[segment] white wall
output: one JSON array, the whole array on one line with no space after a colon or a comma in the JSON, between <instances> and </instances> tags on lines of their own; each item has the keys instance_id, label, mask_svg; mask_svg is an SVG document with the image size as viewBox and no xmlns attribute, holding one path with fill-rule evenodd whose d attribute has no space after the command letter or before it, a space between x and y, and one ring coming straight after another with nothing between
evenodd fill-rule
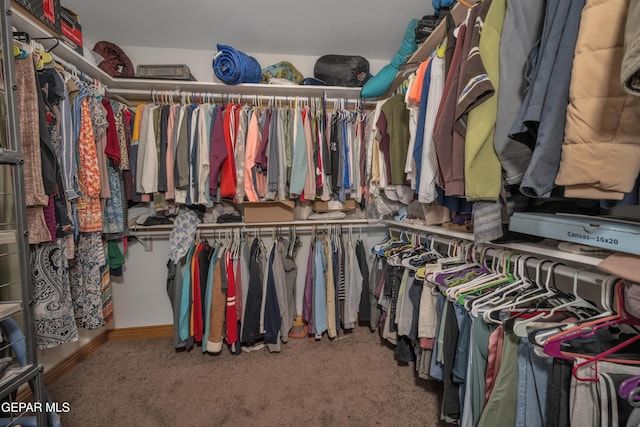
<instances>
[{"instance_id":1,"label":"white wall","mask_svg":"<svg viewBox=\"0 0 640 427\"><path fill-rule=\"evenodd\" d=\"M173 324L173 318L170 304L166 291L166 283L168 252L168 238L162 237L154 237L152 243L153 250L147 252L141 243L132 243L129 247L125 265L124 276L122 282L112 282L114 328L123 328ZM297 285L298 295L298 307L301 308L301 298L306 271L306 264L310 241L310 236L307 231L301 238L302 245L296 260L298 267ZM353 225L352 232L354 242L361 236L367 250L384 237L385 229L381 227L371 228L364 227L360 235L359 226ZM264 243L269 251L273 240L265 233L262 237ZM343 226L343 233L347 233L348 227Z\"/></svg>"},{"instance_id":2,"label":"white wall","mask_svg":"<svg viewBox=\"0 0 640 427\"><path fill-rule=\"evenodd\" d=\"M128 46L121 46L132 61L135 67L139 65L164 64L186 64L197 81L216 81L211 63L216 50L169 49L165 48L155 48ZM281 61L288 61L306 77L313 77L314 64L318 58L313 56L268 54L264 53L253 53L245 52L257 60L263 68L277 63ZM389 62L390 58L386 60L369 60L371 73L375 74L385 65Z\"/></svg>"},{"instance_id":3,"label":"white wall","mask_svg":"<svg viewBox=\"0 0 640 427\"><path fill-rule=\"evenodd\" d=\"M216 50L206 50L163 48L144 47L123 45L121 47L133 63L134 67L141 65L164 64L186 64L196 80L204 82L217 81L213 72L212 61ZM286 55L263 53L256 53L244 52L256 58L263 68L282 61L289 61L306 77L313 77L314 64L319 57L300 55ZM370 72L375 75L384 65L388 64L391 58L375 59L368 58L370 66ZM90 48L96 43L85 40L84 56L94 63L98 62Z\"/></svg>"}]
</instances>

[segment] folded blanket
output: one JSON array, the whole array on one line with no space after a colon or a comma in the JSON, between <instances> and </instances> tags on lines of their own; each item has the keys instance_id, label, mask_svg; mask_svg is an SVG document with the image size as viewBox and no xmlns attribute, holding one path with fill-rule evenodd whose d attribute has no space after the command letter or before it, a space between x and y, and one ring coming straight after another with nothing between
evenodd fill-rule
<instances>
[{"instance_id":1,"label":"folded blanket","mask_svg":"<svg viewBox=\"0 0 640 427\"><path fill-rule=\"evenodd\" d=\"M233 85L243 83L259 83L262 77L262 70L260 65L256 59L248 55L229 46L217 44L218 53L214 56L213 65L214 72L217 78L226 84Z\"/></svg>"}]
</instances>

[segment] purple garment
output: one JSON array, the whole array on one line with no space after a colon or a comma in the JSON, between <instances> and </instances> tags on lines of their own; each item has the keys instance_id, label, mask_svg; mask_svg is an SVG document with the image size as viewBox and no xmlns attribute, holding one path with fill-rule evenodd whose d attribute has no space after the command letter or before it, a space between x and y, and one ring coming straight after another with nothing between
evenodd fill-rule
<instances>
[{"instance_id":1,"label":"purple garment","mask_svg":"<svg viewBox=\"0 0 640 427\"><path fill-rule=\"evenodd\" d=\"M219 179L221 168L228 155L224 134L223 108L222 107L217 110L212 133L211 134L209 159L210 165L209 194L213 197L217 197L217 192Z\"/></svg>"},{"instance_id":2,"label":"purple garment","mask_svg":"<svg viewBox=\"0 0 640 427\"><path fill-rule=\"evenodd\" d=\"M309 332L313 331L313 273L314 243L313 245L313 241L310 246L307 267L303 300L303 308L302 312L303 318L307 323Z\"/></svg>"},{"instance_id":3,"label":"purple garment","mask_svg":"<svg viewBox=\"0 0 640 427\"><path fill-rule=\"evenodd\" d=\"M267 170L268 163L267 154L267 149L269 137L269 131L271 114L271 110L267 109L265 113L265 120L264 125L262 131L262 136L260 144L255 159L255 163L263 172Z\"/></svg>"}]
</instances>

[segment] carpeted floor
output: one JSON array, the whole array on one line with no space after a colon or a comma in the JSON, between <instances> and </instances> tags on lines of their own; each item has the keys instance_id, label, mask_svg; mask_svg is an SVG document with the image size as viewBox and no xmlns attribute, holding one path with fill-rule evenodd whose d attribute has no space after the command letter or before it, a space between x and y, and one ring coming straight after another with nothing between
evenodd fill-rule
<instances>
[{"instance_id":1,"label":"carpeted floor","mask_svg":"<svg viewBox=\"0 0 640 427\"><path fill-rule=\"evenodd\" d=\"M280 354L269 354L266 349L234 356L225 351L219 356L203 355L199 347L188 353L174 353L172 338L107 342L91 356L48 387L54 402L69 402L70 412L61 415L63 427L114 426L350 426L436 426L447 425L439 422L441 383L419 379L415 374L413 364L401 366L394 359L394 351L363 326L352 332L332 341L325 338L312 344L308 339L291 339Z\"/></svg>"}]
</instances>

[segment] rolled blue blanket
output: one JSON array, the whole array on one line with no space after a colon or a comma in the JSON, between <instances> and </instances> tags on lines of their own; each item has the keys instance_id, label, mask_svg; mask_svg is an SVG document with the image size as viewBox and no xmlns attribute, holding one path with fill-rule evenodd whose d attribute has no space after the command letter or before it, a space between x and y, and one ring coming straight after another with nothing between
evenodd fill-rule
<instances>
[{"instance_id":1,"label":"rolled blue blanket","mask_svg":"<svg viewBox=\"0 0 640 427\"><path fill-rule=\"evenodd\" d=\"M218 53L214 56L213 67L216 77L226 84L233 85L243 83L259 83L262 77L262 70L260 65L256 59L248 55L229 46L217 44Z\"/></svg>"}]
</instances>

